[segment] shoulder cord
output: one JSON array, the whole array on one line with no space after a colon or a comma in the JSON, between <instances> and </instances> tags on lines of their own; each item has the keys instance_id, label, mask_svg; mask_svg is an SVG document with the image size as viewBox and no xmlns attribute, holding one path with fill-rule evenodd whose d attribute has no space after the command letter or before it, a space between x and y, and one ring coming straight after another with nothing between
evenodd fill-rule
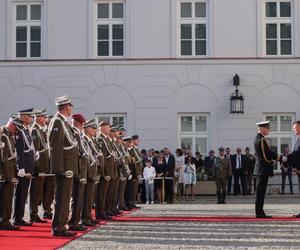
<instances>
[{"instance_id":1,"label":"shoulder cord","mask_svg":"<svg viewBox=\"0 0 300 250\"><path fill-rule=\"evenodd\" d=\"M31 151L35 151L34 145L33 142L33 140L30 144L25 133L23 129L18 130L21 131L22 135L23 138L27 148L27 150L24 150L24 153L27 153Z\"/></svg>"},{"instance_id":2,"label":"shoulder cord","mask_svg":"<svg viewBox=\"0 0 300 250\"><path fill-rule=\"evenodd\" d=\"M136 159L135 163L141 162L141 159L139 155L136 151L136 149L137 148L133 147L133 150L136 157Z\"/></svg>"},{"instance_id":3,"label":"shoulder cord","mask_svg":"<svg viewBox=\"0 0 300 250\"><path fill-rule=\"evenodd\" d=\"M93 141L88 137L89 136L83 135L84 140L83 138L84 143L86 143L86 145L88 156L90 163L91 166L95 165L96 166L98 165L98 161L97 156L98 158L97 154L96 156L93 155L92 150L94 150L94 152L97 152L95 148L94 149L94 145Z\"/></svg>"},{"instance_id":4,"label":"shoulder cord","mask_svg":"<svg viewBox=\"0 0 300 250\"><path fill-rule=\"evenodd\" d=\"M2 136L4 136L6 138L9 150L10 156L9 158L8 156L8 160L12 160L16 158L17 156L16 149L13 151L15 152L13 152L11 143L9 137L5 134L3 132Z\"/></svg>"},{"instance_id":5,"label":"shoulder cord","mask_svg":"<svg viewBox=\"0 0 300 250\"><path fill-rule=\"evenodd\" d=\"M35 128L32 128L32 132L34 130L36 130L39 138L43 148L44 149L37 151L41 153L44 152L46 150L48 150L48 145L45 140L43 136L41 134L39 130Z\"/></svg>"},{"instance_id":6,"label":"shoulder cord","mask_svg":"<svg viewBox=\"0 0 300 250\"><path fill-rule=\"evenodd\" d=\"M101 138L104 143L109 155L106 157L105 158L107 159L113 157L115 157L115 153L110 151L108 146L106 142L106 139L102 138Z\"/></svg>"},{"instance_id":7,"label":"shoulder cord","mask_svg":"<svg viewBox=\"0 0 300 250\"><path fill-rule=\"evenodd\" d=\"M265 151L264 140L267 144L269 148L269 145L267 141L266 142L265 138L262 138L261 141L262 145L262 149L264 160L268 163L272 163L272 160L268 160L266 156Z\"/></svg>"}]
</instances>

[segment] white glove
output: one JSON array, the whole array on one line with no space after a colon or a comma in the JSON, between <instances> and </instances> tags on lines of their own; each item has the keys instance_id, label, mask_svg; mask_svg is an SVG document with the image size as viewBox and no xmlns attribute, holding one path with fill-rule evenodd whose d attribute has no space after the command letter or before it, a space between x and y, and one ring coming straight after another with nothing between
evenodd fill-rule
<instances>
[{"instance_id":1,"label":"white glove","mask_svg":"<svg viewBox=\"0 0 300 250\"><path fill-rule=\"evenodd\" d=\"M35 161L38 161L40 157L40 155L39 151L36 151L35 154Z\"/></svg>"},{"instance_id":2,"label":"white glove","mask_svg":"<svg viewBox=\"0 0 300 250\"><path fill-rule=\"evenodd\" d=\"M110 181L111 177L110 179L110 176L106 176L104 177L105 181Z\"/></svg>"},{"instance_id":3,"label":"white glove","mask_svg":"<svg viewBox=\"0 0 300 250\"><path fill-rule=\"evenodd\" d=\"M129 177L128 175L128 180L131 180L132 179L132 175L130 175Z\"/></svg>"},{"instance_id":4,"label":"white glove","mask_svg":"<svg viewBox=\"0 0 300 250\"><path fill-rule=\"evenodd\" d=\"M65 175L66 178L72 178L73 176L73 171L67 170L69 171L66 171L64 175Z\"/></svg>"},{"instance_id":5,"label":"white glove","mask_svg":"<svg viewBox=\"0 0 300 250\"><path fill-rule=\"evenodd\" d=\"M88 181L84 178L80 178L80 180L79 180L81 184L84 184L84 186L87 182Z\"/></svg>"},{"instance_id":6,"label":"white glove","mask_svg":"<svg viewBox=\"0 0 300 250\"><path fill-rule=\"evenodd\" d=\"M25 175L25 170L23 169L19 169L17 175L22 178L25 177L26 173Z\"/></svg>"}]
</instances>

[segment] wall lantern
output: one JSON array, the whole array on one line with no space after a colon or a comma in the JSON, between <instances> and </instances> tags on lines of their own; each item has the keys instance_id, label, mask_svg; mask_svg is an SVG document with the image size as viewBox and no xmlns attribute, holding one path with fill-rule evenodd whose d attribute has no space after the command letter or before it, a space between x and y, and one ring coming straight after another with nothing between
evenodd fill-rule
<instances>
[{"instance_id":1,"label":"wall lantern","mask_svg":"<svg viewBox=\"0 0 300 250\"><path fill-rule=\"evenodd\" d=\"M230 98L230 113L233 114L244 114L244 98L242 94L241 92L240 94L238 87L240 84L240 79L238 75L239 74L236 74L233 79L233 85L235 86L235 90L232 94Z\"/></svg>"}]
</instances>

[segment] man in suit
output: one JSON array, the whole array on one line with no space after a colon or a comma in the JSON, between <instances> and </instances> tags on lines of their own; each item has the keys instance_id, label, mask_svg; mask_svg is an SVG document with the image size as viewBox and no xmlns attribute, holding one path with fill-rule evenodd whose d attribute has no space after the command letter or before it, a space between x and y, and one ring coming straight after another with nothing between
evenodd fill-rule
<instances>
[{"instance_id":1,"label":"man in suit","mask_svg":"<svg viewBox=\"0 0 300 250\"><path fill-rule=\"evenodd\" d=\"M205 157L204 162L205 171L211 174L212 174L213 167L214 161L215 156L213 155L216 153L212 150L210 150L209 153L209 155Z\"/></svg>"},{"instance_id":2,"label":"man in suit","mask_svg":"<svg viewBox=\"0 0 300 250\"><path fill-rule=\"evenodd\" d=\"M293 122L293 131L297 138L293 151L288 155L288 163L292 165L293 170L299 177L300 175L300 120ZM300 218L300 213L299 213L294 217Z\"/></svg>"},{"instance_id":3,"label":"man in suit","mask_svg":"<svg viewBox=\"0 0 300 250\"><path fill-rule=\"evenodd\" d=\"M73 107L70 97L66 96L56 97L57 112L52 119L49 125L49 140L51 164L55 175L55 206L52 224L52 232L53 236L68 237L76 236L76 232L69 232L66 226L68 222L70 207L70 202L72 191L73 175L78 176L78 147L76 139L75 139L73 130L68 120L72 113Z\"/></svg>"},{"instance_id":4,"label":"man in suit","mask_svg":"<svg viewBox=\"0 0 300 250\"><path fill-rule=\"evenodd\" d=\"M164 149L164 154L165 158L166 168L165 177L169 177L173 178L173 179L166 179L165 183L166 191L166 195L165 199L167 203L173 203L174 193L174 172L176 164L175 158L173 154L171 154L169 149L167 148Z\"/></svg>"},{"instance_id":5,"label":"man in suit","mask_svg":"<svg viewBox=\"0 0 300 250\"><path fill-rule=\"evenodd\" d=\"M242 190L242 194L245 195L246 195L245 186L245 176L246 160L245 155L241 154L241 148L237 148L237 154L233 155L232 160L232 167L234 179L234 195L239 195L241 190L239 182L241 183Z\"/></svg>"},{"instance_id":6,"label":"man in suit","mask_svg":"<svg viewBox=\"0 0 300 250\"><path fill-rule=\"evenodd\" d=\"M231 161L231 165L232 165L233 155L231 155L231 150L228 146L225 150L225 157L229 160ZM228 178L227 190L227 194L229 195L231 194L232 182L232 172L231 174Z\"/></svg>"},{"instance_id":7,"label":"man in suit","mask_svg":"<svg viewBox=\"0 0 300 250\"><path fill-rule=\"evenodd\" d=\"M269 177L273 175L273 167L274 163L280 159L280 156L275 152L271 150L270 146L265 137L269 134L270 128L270 121L263 121L265 122L260 122L256 124L258 127L258 132L254 140L254 145L256 161L254 171L254 175L257 176L257 188L255 200L255 206L256 218L271 218L271 216L267 216L263 210L264 202L265 195L267 187Z\"/></svg>"}]
</instances>

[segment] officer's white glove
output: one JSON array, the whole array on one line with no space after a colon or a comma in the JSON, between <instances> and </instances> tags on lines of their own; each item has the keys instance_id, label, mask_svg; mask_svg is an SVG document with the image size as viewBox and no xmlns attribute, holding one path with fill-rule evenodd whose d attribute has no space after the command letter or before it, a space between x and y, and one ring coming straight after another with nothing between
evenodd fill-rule
<instances>
[{"instance_id":1,"label":"officer's white glove","mask_svg":"<svg viewBox=\"0 0 300 250\"><path fill-rule=\"evenodd\" d=\"M105 181L110 181L111 177L110 176L106 176L104 177Z\"/></svg>"},{"instance_id":2,"label":"officer's white glove","mask_svg":"<svg viewBox=\"0 0 300 250\"><path fill-rule=\"evenodd\" d=\"M140 179L142 178L142 175L138 175L137 178Z\"/></svg>"},{"instance_id":3,"label":"officer's white glove","mask_svg":"<svg viewBox=\"0 0 300 250\"><path fill-rule=\"evenodd\" d=\"M25 175L25 170L23 169L19 169L17 175L22 178L25 177L26 173Z\"/></svg>"},{"instance_id":4,"label":"officer's white glove","mask_svg":"<svg viewBox=\"0 0 300 250\"><path fill-rule=\"evenodd\" d=\"M132 175L129 175L128 178L128 180L131 180L132 179Z\"/></svg>"},{"instance_id":5,"label":"officer's white glove","mask_svg":"<svg viewBox=\"0 0 300 250\"><path fill-rule=\"evenodd\" d=\"M35 154L35 161L38 161L40 159L40 155L39 151L36 151Z\"/></svg>"},{"instance_id":6,"label":"officer's white glove","mask_svg":"<svg viewBox=\"0 0 300 250\"><path fill-rule=\"evenodd\" d=\"M64 173L64 176L67 178L72 178L73 176L73 171L69 171L71 170L67 171Z\"/></svg>"},{"instance_id":7,"label":"officer's white glove","mask_svg":"<svg viewBox=\"0 0 300 250\"><path fill-rule=\"evenodd\" d=\"M3 182L4 182L4 178L3 175L0 175L0 183Z\"/></svg>"},{"instance_id":8,"label":"officer's white glove","mask_svg":"<svg viewBox=\"0 0 300 250\"><path fill-rule=\"evenodd\" d=\"M85 178L80 178L79 182L84 185L88 182L87 181Z\"/></svg>"},{"instance_id":9,"label":"officer's white glove","mask_svg":"<svg viewBox=\"0 0 300 250\"><path fill-rule=\"evenodd\" d=\"M12 178L11 180L14 185L17 185L19 182L17 178Z\"/></svg>"}]
</instances>

